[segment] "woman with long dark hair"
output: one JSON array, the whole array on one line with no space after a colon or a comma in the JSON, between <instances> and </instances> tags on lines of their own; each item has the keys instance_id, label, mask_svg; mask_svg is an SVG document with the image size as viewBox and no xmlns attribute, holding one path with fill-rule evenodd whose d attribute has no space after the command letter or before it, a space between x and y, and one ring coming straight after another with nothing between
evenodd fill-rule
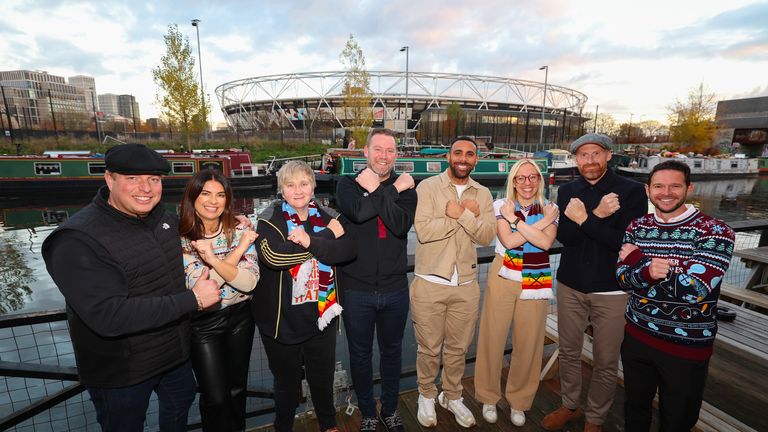
<instances>
[{"instance_id":1,"label":"woman with long dark hair","mask_svg":"<svg viewBox=\"0 0 768 432\"><path fill-rule=\"evenodd\" d=\"M221 289L221 303L192 315L192 362L201 395L199 404L204 431L239 431L245 429L246 383L255 327L248 300L260 277L256 252L253 242L258 235L251 229L237 222L233 209L233 193L229 182L219 171L208 169L196 174L186 186L180 209L180 228L187 285L190 289L199 278L209 278L216 281Z\"/></svg>"}]
</instances>

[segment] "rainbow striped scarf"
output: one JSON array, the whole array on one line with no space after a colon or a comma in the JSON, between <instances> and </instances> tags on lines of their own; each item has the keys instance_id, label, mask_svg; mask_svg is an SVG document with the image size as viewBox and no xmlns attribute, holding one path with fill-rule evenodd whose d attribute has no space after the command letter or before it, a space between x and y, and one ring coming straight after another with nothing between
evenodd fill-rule
<instances>
[{"instance_id":1,"label":"rainbow striped scarf","mask_svg":"<svg viewBox=\"0 0 768 432\"><path fill-rule=\"evenodd\" d=\"M306 295L307 291L313 286L317 286L318 294L318 328L322 331L335 317L340 315L343 309L337 302L335 283L335 275L333 267L325 264L313 257L301 264L295 266L289 270L293 280L293 297ZM293 229L300 228L304 225L295 211L285 200L282 205L282 211L286 221L289 234ZM319 232L327 228L319 212L317 205L313 200L309 202L309 215L308 220L314 233Z\"/></svg>"},{"instance_id":2,"label":"rainbow striped scarf","mask_svg":"<svg viewBox=\"0 0 768 432\"><path fill-rule=\"evenodd\" d=\"M550 299L554 297L552 289L552 274L548 252L540 249L529 242L525 242L522 246L506 250L503 259L503 264L498 274L503 278L513 280L514 274L518 273L522 275L522 286L521 299ZM532 205L526 217L519 203L515 202L515 215L528 224L532 224L544 217L538 204Z\"/></svg>"}]
</instances>

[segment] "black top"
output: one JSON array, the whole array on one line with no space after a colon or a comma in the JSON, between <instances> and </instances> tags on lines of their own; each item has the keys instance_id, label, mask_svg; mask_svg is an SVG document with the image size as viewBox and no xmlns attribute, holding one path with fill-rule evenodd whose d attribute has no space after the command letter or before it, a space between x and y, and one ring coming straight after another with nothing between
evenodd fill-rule
<instances>
[{"instance_id":1,"label":"black top","mask_svg":"<svg viewBox=\"0 0 768 432\"><path fill-rule=\"evenodd\" d=\"M407 289L407 238L414 221L417 201L416 189L411 189L398 193L393 184L398 176L394 173L377 188L371 194L357 184L353 176L344 176L338 183L336 193L337 206L341 214L340 220L347 232L351 233L356 240L357 259L339 268L339 277L342 289L348 289L374 292Z\"/></svg>"},{"instance_id":2,"label":"black top","mask_svg":"<svg viewBox=\"0 0 768 432\"><path fill-rule=\"evenodd\" d=\"M557 235L557 240L564 245L557 273L557 280L572 288L585 293L615 291L619 289L615 276L615 269L625 230L631 221L647 213L648 203L644 187L641 183L620 176L610 170L593 186L581 177L559 187L557 201L561 214ZM612 192L619 196L620 209L610 216L602 219L591 213L598 205L603 196ZM588 216L587 220L580 226L565 216L564 212L571 198L579 198L585 205Z\"/></svg>"},{"instance_id":3,"label":"black top","mask_svg":"<svg viewBox=\"0 0 768 432\"><path fill-rule=\"evenodd\" d=\"M145 217L127 216L107 204L109 190L104 186L91 203L54 231L43 243L42 252L49 273L66 300L70 331L81 382L87 386L108 387L122 387L139 383L186 361L189 355L189 312L196 310L196 298L185 286L177 216L165 211L163 205L158 205Z\"/></svg>"},{"instance_id":4,"label":"black top","mask_svg":"<svg viewBox=\"0 0 768 432\"><path fill-rule=\"evenodd\" d=\"M313 234L310 225L305 225L305 231L312 237L308 249L287 240L288 230L287 223L283 215L280 202L269 208L259 215L257 246L260 268L260 278L251 298L255 322L263 336L272 338L284 344L294 344L303 342L320 333L317 323L319 317L317 301L303 301L293 305L292 286L292 277L289 270L313 257L327 265L334 265L355 258L354 241L348 233L337 239L329 228ZM332 218L324 209L320 208L321 217L327 224ZM337 278L337 298L339 298L338 282Z\"/></svg>"}]
</instances>

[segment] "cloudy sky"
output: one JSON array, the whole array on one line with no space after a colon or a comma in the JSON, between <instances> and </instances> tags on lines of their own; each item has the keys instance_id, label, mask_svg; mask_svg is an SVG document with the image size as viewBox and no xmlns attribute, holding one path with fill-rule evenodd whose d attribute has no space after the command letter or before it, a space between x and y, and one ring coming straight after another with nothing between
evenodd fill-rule
<instances>
[{"instance_id":1,"label":"cloudy sky","mask_svg":"<svg viewBox=\"0 0 768 432\"><path fill-rule=\"evenodd\" d=\"M143 119L158 115L151 69L157 66L164 51L163 37L169 24L177 23L197 54L195 30L189 20L199 18L205 90L213 96L215 87L231 80L280 73L340 70L339 54L351 32L363 49L369 70L405 70L404 54L397 51L404 45L410 46L410 70L476 74L544 81L540 66L549 65L549 82L584 92L589 98L585 111L611 113L620 121L653 119L666 121L667 106L701 82L721 99L768 96L768 1L731 0L611 0L484 0L477 2L455 0L333 1L231 1L100 1L4 0L0 1L0 70L33 69L64 76L79 74L95 76L98 93L134 94L138 99ZM214 101L214 121L223 119Z\"/></svg>"}]
</instances>

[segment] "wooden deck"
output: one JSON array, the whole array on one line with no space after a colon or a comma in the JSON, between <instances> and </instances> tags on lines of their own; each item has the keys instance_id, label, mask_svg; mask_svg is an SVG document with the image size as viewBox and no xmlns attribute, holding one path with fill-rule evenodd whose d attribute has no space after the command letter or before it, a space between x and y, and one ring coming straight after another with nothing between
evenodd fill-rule
<instances>
[{"instance_id":1,"label":"wooden deck","mask_svg":"<svg viewBox=\"0 0 768 432\"><path fill-rule=\"evenodd\" d=\"M729 325L721 325L722 337L717 338L714 355L710 361L709 374L704 396L705 406L700 417L701 432L732 430L755 431L768 431L768 361L757 352L743 349L746 344L735 344L726 336ZM559 382L555 367L549 374L553 378L542 380L532 408L527 414L527 424L519 428L512 425L508 415L509 407L504 399L498 404L499 420L497 424L487 424L482 418L481 411L482 405L473 398L474 389L472 376L463 379L465 403L476 416L477 425L468 430L477 431L543 431L539 423L545 415L560 405ZM412 390L401 393L399 407L406 431L419 431L436 432L465 430L457 425L451 414L440 407L436 407L439 425L435 428L422 428L416 420L418 392ZM605 431L623 431L623 388L618 382L616 396L604 426ZM359 430L359 411L355 410L353 415L349 416L340 411L337 417L339 431L355 432ZM298 417L293 430L319 432L318 425L311 415ZM755 312L736 307L739 314L736 323L750 325L748 321L758 319ZM567 425L562 431L583 431L583 419ZM582 372L585 384L591 375L591 367L585 361ZM267 426L250 430L262 432L273 431L272 427ZM658 429L657 418L655 413L652 430ZM732 423L722 423L718 415L727 418ZM553 352L554 346L546 348L547 356ZM384 428L380 425L378 430L384 432ZM586 399L586 387L582 399Z\"/></svg>"},{"instance_id":2,"label":"wooden deck","mask_svg":"<svg viewBox=\"0 0 768 432\"><path fill-rule=\"evenodd\" d=\"M498 404L499 421L495 424L489 424L484 421L481 413L482 405L473 398L474 388L472 376L463 379L464 391L464 402L473 413L477 421L477 425L467 430L458 426L451 413L436 404L438 426L434 428L423 428L416 419L418 393L414 390L403 392L400 397L399 408L406 431L442 432L447 431L519 431L523 432L544 431L539 423L547 413L560 405L559 380L555 378L542 381L536 396L532 409L526 413L527 421L523 427L514 427L509 417L509 406L504 399ZM623 389L618 386L615 400L604 426L604 431L624 431L623 418ZM359 428L359 409L352 416L348 416L341 410L337 415L338 429L343 432L357 432ZM310 415L298 418L294 426L294 432L305 431L320 432L315 419ZM583 426L583 418L566 426L562 431L583 431ZM582 372L586 383L591 375L591 368L585 364ZM270 426L254 429L252 431L266 432L275 430ZM378 431L385 432L384 426L379 425ZM653 430L659 427L654 419ZM586 389L583 389L583 398L586 399ZM502 377L507 377L505 371Z\"/></svg>"}]
</instances>

